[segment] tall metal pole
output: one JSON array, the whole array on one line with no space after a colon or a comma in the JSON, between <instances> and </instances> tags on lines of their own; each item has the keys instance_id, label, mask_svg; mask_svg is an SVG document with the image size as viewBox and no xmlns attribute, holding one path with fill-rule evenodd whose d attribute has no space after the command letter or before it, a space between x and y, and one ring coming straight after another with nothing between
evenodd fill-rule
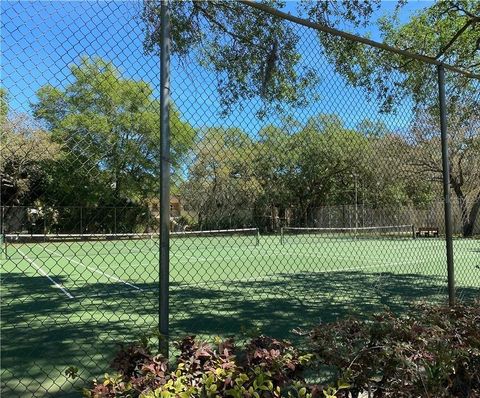
<instances>
[{"instance_id":1,"label":"tall metal pole","mask_svg":"<svg viewBox=\"0 0 480 398\"><path fill-rule=\"evenodd\" d=\"M441 138L442 158L443 181L444 199L445 221L446 243L447 265L448 288L449 306L455 306L455 286L454 271L453 248L453 234L451 210L450 189L450 173L448 147L447 124L446 107L445 84L445 73L443 65L437 66L438 76L439 95L440 117Z\"/></svg>"},{"instance_id":2,"label":"tall metal pole","mask_svg":"<svg viewBox=\"0 0 480 398\"><path fill-rule=\"evenodd\" d=\"M170 79L170 17L169 13L168 0L161 0L160 30L161 28L160 52L160 130L161 139L160 202L160 257L159 272L159 326L160 340L159 345L160 351L164 356L168 358L169 340L169 230L170 210L169 206L170 196L169 190L170 170L170 129L169 125Z\"/></svg>"},{"instance_id":3,"label":"tall metal pole","mask_svg":"<svg viewBox=\"0 0 480 398\"><path fill-rule=\"evenodd\" d=\"M117 234L117 207L114 207L114 234Z\"/></svg>"},{"instance_id":4,"label":"tall metal pole","mask_svg":"<svg viewBox=\"0 0 480 398\"><path fill-rule=\"evenodd\" d=\"M83 229L83 207L80 207L79 212L80 210L80 233L82 236L84 232Z\"/></svg>"}]
</instances>

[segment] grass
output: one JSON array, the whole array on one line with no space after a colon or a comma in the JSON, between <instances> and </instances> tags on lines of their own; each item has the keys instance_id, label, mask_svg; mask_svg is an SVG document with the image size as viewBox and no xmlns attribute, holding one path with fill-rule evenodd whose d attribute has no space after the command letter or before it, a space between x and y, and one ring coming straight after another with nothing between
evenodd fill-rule
<instances>
[{"instance_id":1,"label":"grass","mask_svg":"<svg viewBox=\"0 0 480 398\"><path fill-rule=\"evenodd\" d=\"M439 239L357 239L332 239L315 236L289 236L282 245L279 236L262 236L257 245L255 236L171 239L170 285L171 334L174 338L188 333L206 336L237 334L242 330L259 329L273 336L292 338L291 328L306 327L321 320L327 321L353 314L367 314L387 306L399 313L417 300L444 301L446 296L445 242ZM43 396L60 397L77 396L72 383L62 374L68 366L76 366L82 370L82 378L88 379L106 370L117 342L135 338L142 333L155 330L158 317L158 241L148 240L8 244L2 274L2 386L5 396ZM480 294L480 244L480 240L459 240L454 241L456 281L460 296L465 298Z\"/></svg>"}]
</instances>

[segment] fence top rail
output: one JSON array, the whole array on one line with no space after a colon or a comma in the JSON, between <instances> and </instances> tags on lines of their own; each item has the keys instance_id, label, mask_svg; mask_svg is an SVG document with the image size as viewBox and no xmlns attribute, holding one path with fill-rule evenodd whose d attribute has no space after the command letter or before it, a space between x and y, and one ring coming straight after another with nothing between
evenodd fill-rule
<instances>
[{"instance_id":1,"label":"fence top rail","mask_svg":"<svg viewBox=\"0 0 480 398\"><path fill-rule=\"evenodd\" d=\"M455 66L444 63L436 58L408 51L356 35L346 32L299 17L290 14L276 9L265 4L257 2L253 0L238 0L242 3L248 6L265 12L275 16L295 23L304 26L327 33L344 38L348 40L365 44L377 48L404 56L409 58L414 59L430 64L438 66L443 66L444 68L465 76L466 77L480 80L480 74L469 72Z\"/></svg>"}]
</instances>

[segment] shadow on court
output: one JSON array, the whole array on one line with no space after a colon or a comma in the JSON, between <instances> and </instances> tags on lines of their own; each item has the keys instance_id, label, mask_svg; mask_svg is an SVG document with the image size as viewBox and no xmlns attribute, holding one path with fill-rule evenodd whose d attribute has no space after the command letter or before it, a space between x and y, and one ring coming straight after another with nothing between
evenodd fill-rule
<instances>
[{"instance_id":1,"label":"shadow on court","mask_svg":"<svg viewBox=\"0 0 480 398\"><path fill-rule=\"evenodd\" d=\"M41 276L30 277L19 273L2 274L2 389L4 397L33 396L68 397L79 396L75 389L85 383L80 380L73 384L62 375L68 366L77 366L82 372L82 379L88 380L105 372L116 348L116 343L132 339L155 330L158 311L157 283L137 284L143 291L128 289L121 283L96 283L69 289L75 299L69 299ZM292 329L309 327L321 321L326 322L352 315L362 316L387 307L398 314L420 299L431 302L444 301L446 296L445 278L415 274L351 272L280 274L258 281L181 285L172 282L171 307L171 338L178 338L186 334L195 334L204 336L221 335L236 335L242 330L258 329L272 336L295 339ZM480 295L480 288L462 288L463 297L467 299ZM51 275L58 283L67 283L63 275Z\"/></svg>"}]
</instances>

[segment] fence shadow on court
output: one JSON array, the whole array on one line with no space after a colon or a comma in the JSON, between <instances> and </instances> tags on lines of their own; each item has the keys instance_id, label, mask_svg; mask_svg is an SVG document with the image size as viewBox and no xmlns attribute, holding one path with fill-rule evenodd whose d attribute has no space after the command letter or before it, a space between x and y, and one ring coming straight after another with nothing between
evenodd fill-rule
<instances>
[{"instance_id":1,"label":"fence shadow on court","mask_svg":"<svg viewBox=\"0 0 480 398\"><path fill-rule=\"evenodd\" d=\"M171 338L176 339L188 334L211 336L223 330L225 335L237 335L241 332L256 329L277 337L296 339L293 328L307 328L319 322L326 322L352 315L360 316L387 308L399 314L420 298L429 302L437 302L446 298L444 278L410 273L372 273L357 271L346 272L285 274L277 275L268 280L182 285L172 282L171 301L171 328L177 333ZM144 333L151 333L157 326L157 283L138 284L142 291L127 290L121 283L94 283L70 289L75 299L67 298L40 276L27 276L17 273L3 274L4 302L9 304L2 311L3 350L2 366L5 370L2 383L11 386L23 379L24 384L31 380L41 380L54 368L59 369L57 383L66 383L60 371L72 365L81 369L85 380L101 375L107 368L118 342L134 339ZM463 297L468 298L480 295L480 288L462 287ZM48 396L66 397L70 394L64 385L63 392ZM65 278L55 274L54 279L62 284ZM22 345L15 337L22 334ZM100 298L97 292L104 292ZM33 390L39 387L31 385Z\"/></svg>"},{"instance_id":2,"label":"fence shadow on court","mask_svg":"<svg viewBox=\"0 0 480 398\"><path fill-rule=\"evenodd\" d=\"M277 275L269 281L232 282L227 285L213 284L206 286L173 287L171 297L173 330L202 335L211 335L222 329L225 335L235 335L241 330L257 329L278 337L294 339L293 328L306 328L319 322L329 322L349 316L361 316L386 309L402 314L410 305L423 301L430 302L446 302L445 277L420 275L413 273L372 273L357 271L343 272L322 273L316 272ZM480 295L480 287L462 287L463 298L468 299Z\"/></svg>"}]
</instances>

